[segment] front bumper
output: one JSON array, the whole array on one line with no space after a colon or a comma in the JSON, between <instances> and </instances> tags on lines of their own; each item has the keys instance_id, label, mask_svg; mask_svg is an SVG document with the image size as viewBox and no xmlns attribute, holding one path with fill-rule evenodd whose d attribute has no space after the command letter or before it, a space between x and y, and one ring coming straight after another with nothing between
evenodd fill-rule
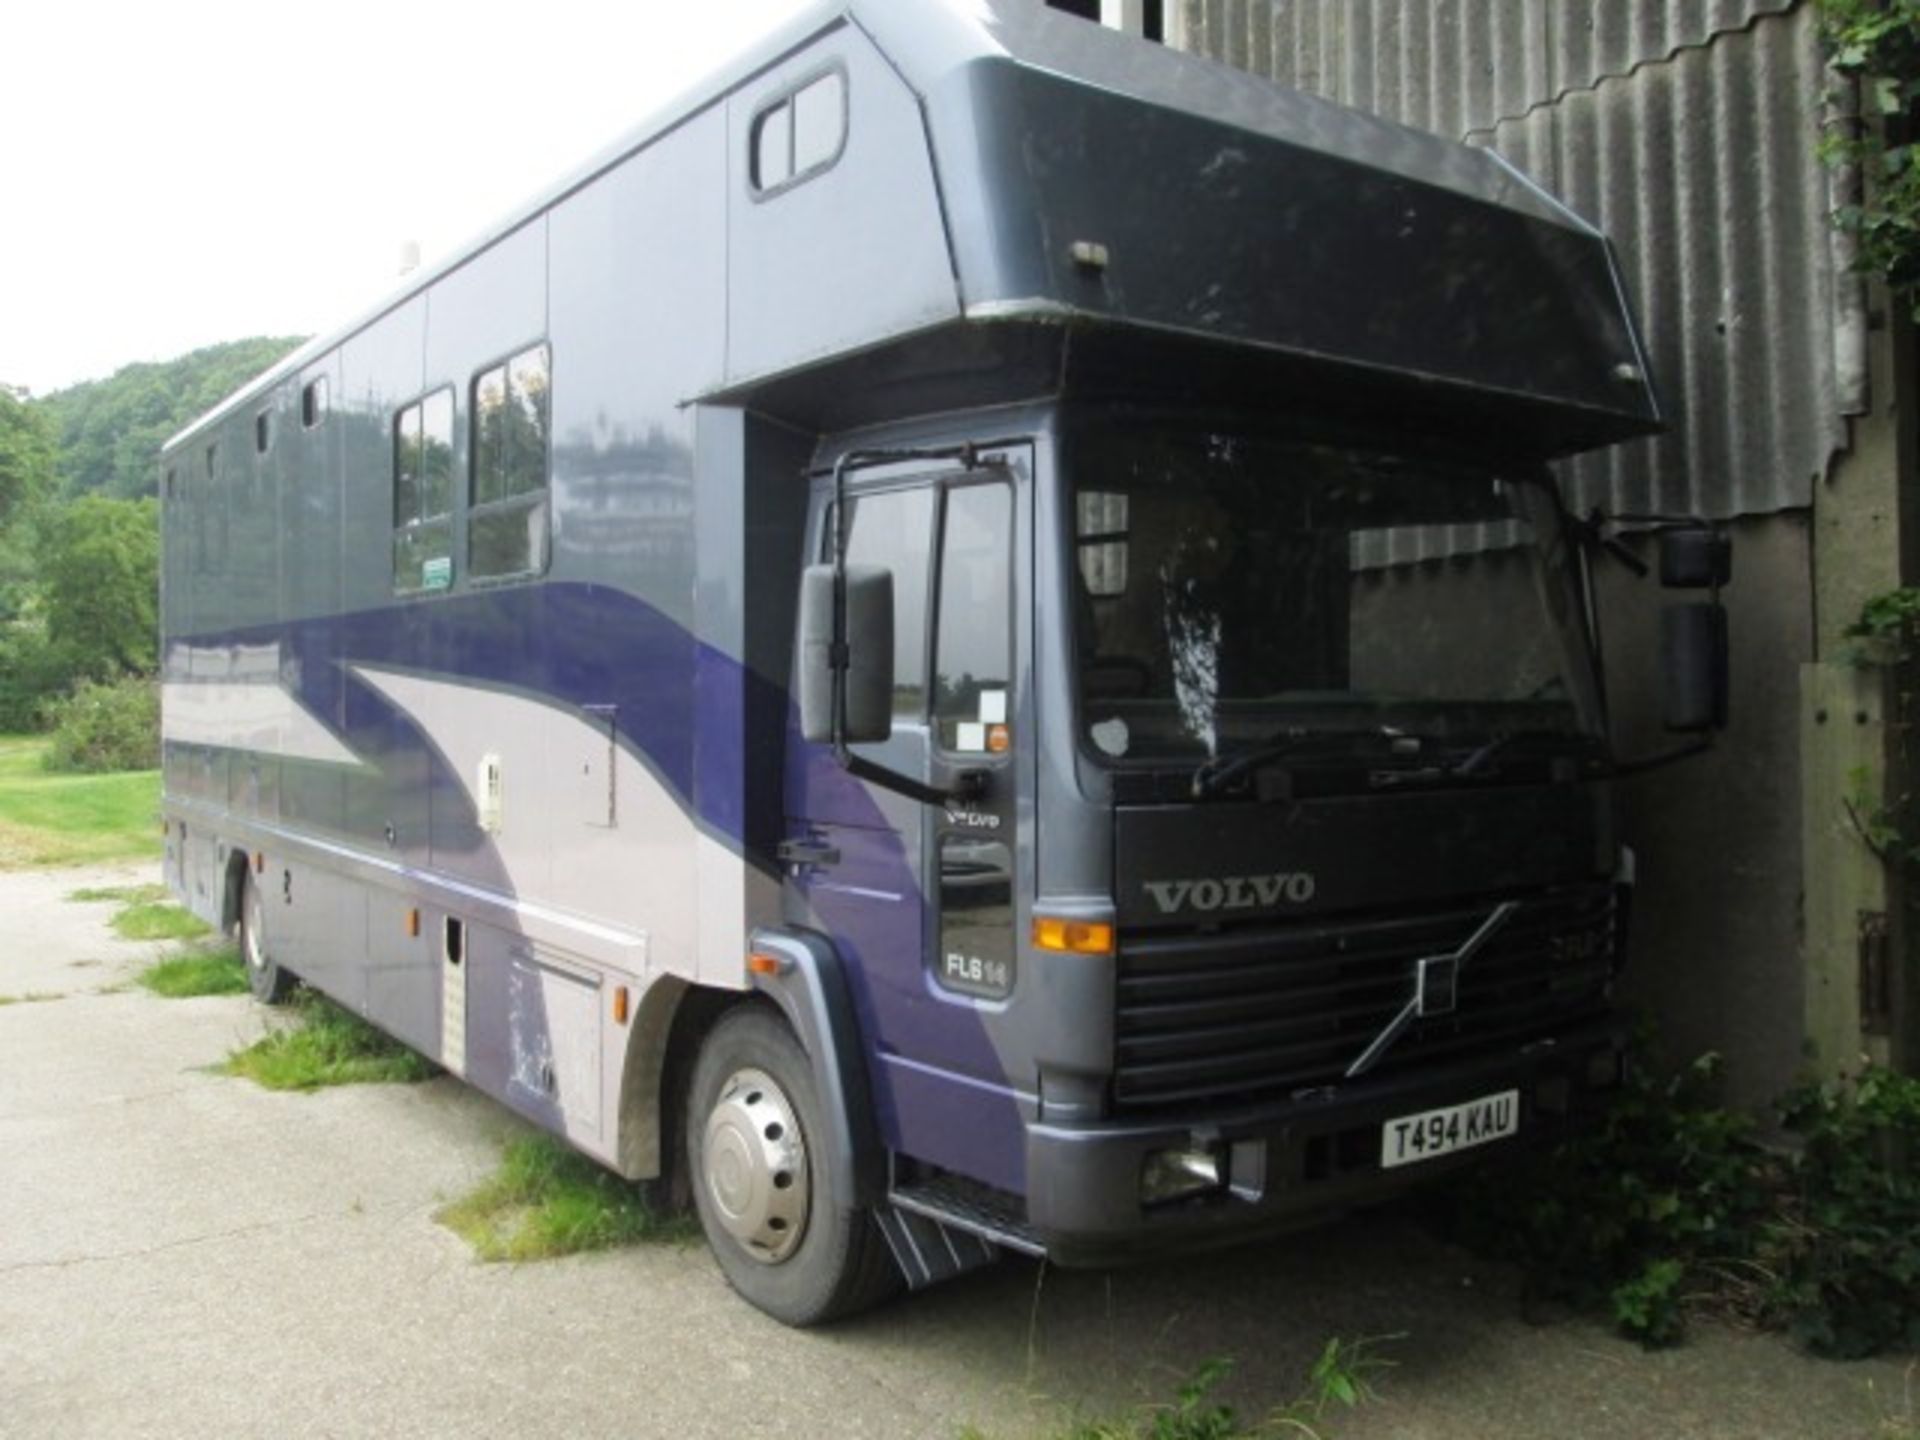
<instances>
[{"instance_id":1,"label":"front bumper","mask_svg":"<svg viewBox=\"0 0 1920 1440\"><path fill-rule=\"evenodd\" d=\"M1233 1243L1265 1232L1296 1227L1532 1144L1564 1136L1595 1111L1602 1095L1618 1085L1627 1026L1615 1016L1513 1050L1438 1067L1326 1087L1277 1105L1198 1122L1171 1119L1069 1126L1035 1123L1027 1134L1027 1221L1052 1259L1061 1264L1104 1264L1155 1253ZM1511 1089L1521 1093L1517 1136L1411 1165L1382 1169L1379 1138L1383 1122ZM1142 1179L1150 1153L1213 1146L1223 1159L1224 1184L1203 1196L1161 1205L1142 1204Z\"/></svg>"}]
</instances>

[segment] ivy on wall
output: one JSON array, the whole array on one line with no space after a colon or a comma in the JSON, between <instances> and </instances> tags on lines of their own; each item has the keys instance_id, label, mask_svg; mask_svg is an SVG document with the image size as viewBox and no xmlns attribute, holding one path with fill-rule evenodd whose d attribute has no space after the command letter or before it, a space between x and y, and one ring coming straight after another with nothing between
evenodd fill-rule
<instances>
[{"instance_id":1,"label":"ivy on wall","mask_svg":"<svg viewBox=\"0 0 1920 1440\"><path fill-rule=\"evenodd\" d=\"M1920 0L1820 0L1822 35L1833 71L1859 83L1860 123L1826 133L1820 147L1828 164L1858 166L1863 182L1861 197L1834 210L1834 222L1859 240L1858 269L1882 276L1895 294L1920 316L1920 144L1916 144L1916 100L1920 100Z\"/></svg>"}]
</instances>

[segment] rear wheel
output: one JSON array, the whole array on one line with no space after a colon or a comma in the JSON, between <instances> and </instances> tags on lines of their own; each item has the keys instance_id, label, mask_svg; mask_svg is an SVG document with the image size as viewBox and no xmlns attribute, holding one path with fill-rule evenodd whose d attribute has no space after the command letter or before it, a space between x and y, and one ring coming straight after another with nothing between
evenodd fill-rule
<instances>
[{"instance_id":1,"label":"rear wheel","mask_svg":"<svg viewBox=\"0 0 1920 1440\"><path fill-rule=\"evenodd\" d=\"M709 1244L730 1285L748 1301L788 1325L805 1326L842 1317L873 1305L899 1288L899 1274L871 1215L839 1192L831 1143L808 1059L785 1022L765 1007L750 1005L731 1011L717 1022L703 1044L689 1088L686 1134L695 1205Z\"/></svg>"},{"instance_id":2,"label":"rear wheel","mask_svg":"<svg viewBox=\"0 0 1920 1440\"><path fill-rule=\"evenodd\" d=\"M255 875L250 871L244 873L242 881L243 890L240 911L240 946L253 996L263 1003L274 1005L283 1003L291 994L297 983L296 978L273 959L264 930L262 892Z\"/></svg>"}]
</instances>

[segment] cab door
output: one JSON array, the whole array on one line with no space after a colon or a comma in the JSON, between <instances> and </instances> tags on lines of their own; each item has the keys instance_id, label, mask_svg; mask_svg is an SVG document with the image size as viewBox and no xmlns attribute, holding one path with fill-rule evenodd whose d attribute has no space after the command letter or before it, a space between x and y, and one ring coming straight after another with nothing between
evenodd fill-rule
<instances>
[{"instance_id":1,"label":"cab door","mask_svg":"<svg viewBox=\"0 0 1920 1440\"><path fill-rule=\"evenodd\" d=\"M979 775L977 799L933 805L854 778L836 764L828 747L790 739L787 834L790 913L829 934L847 959L890 1143L932 1158L969 1103L967 1089L1009 1084L987 1034L985 1013L1001 1008L1015 986L1014 826L1017 761L1022 742L1016 719L1014 558L1028 501L1029 450L1022 447L986 463L867 478L849 488L848 562L886 567L893 574L895 651L892 732L887 741L853 747L865 760L936 787L953 789L966 771ZM827 496L820 495L816 536L829 534Z\"/></svg>"}]
</instances>

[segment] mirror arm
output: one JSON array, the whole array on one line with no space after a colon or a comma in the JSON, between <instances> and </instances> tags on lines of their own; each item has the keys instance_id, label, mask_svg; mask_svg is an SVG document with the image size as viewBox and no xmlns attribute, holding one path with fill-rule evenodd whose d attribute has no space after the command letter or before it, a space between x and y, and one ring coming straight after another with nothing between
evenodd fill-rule
<instances>
[{"instance_id":1,"label":"mirror arm","mask_svg":"<svg viewBox=\"0 0 1920 1440\"><path fill-rule=\"evenodd\" d=\"M952 789L933 786L869 761L848 751L844 756L837 755L843 768L856 778L929 805L944 805L956 802L971 802L984 798L987 787L987 771L968 770L957 773Z\"/></svg>"},{"instance_id":2,"label":"mirror arm","mask_svg":"<svg viewBox=\"0 0 1920 1440\"><path fill-rule=\"evenodd\" d=\"M1715 747L1710 732L1706 737L1668 751L1629 761L1614 763L1604 778L1626 778L1656 770L1707 753Z\"/></svg>"}]
</instances>

